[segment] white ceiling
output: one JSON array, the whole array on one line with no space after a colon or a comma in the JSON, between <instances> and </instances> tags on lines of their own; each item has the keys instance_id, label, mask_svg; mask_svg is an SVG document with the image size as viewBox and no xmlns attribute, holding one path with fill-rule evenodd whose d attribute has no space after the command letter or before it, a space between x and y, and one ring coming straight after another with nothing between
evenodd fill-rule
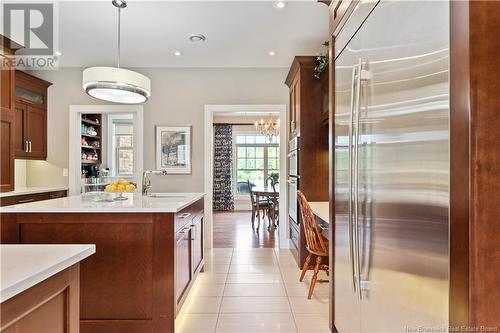
<instances>
[{"instance_id":1,"label":"white ceiling","mask_svg":"<svg viewBox=\"0 0 500 333\"><path fill-rule=\"evenodd\" d=\"M322 50L321 44L328 38L328 6L314 1L289 1L284 9L276 9L273 1L136 1L128 1L128 7L122 11L122 37L121 66L129 67L289 67L295 55L313 55ZM59 66L68 67L80 67L100 65L116 66L117 30L117 9L111 5L111 1L68 1L59 3L59 48L62 53ZM197 33L204 34L207 38L206 42L193 43L188 40L188 36ZM174 55L175 50L183 53L180 57ZM272 49L277 54L272 57L268 54Z\"/></svg>"}]
</instances>

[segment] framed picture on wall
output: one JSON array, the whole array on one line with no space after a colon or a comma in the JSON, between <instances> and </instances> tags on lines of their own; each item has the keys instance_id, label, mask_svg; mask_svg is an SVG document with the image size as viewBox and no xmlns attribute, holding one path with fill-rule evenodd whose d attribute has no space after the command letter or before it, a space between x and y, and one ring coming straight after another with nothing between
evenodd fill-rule
<instances>
[{"instance_id":1,"label":"framed picture on wall","mask_svg":"<svg viewBox=\"0 0 500 333\"><path fill-rule=\"evenodd\" d=\"M165 170L171 174L191 174L191 138L192 126L156 126L156 160L157 170Z\"/></svg>"}]
</instances>

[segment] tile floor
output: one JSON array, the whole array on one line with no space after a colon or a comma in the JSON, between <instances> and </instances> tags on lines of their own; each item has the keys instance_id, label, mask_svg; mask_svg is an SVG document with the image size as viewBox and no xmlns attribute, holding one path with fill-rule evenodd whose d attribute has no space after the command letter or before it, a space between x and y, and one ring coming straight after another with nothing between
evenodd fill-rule
<instances>
[{"instance_id":1,"label":"tile floor","mask_svg":"<svg viewBox=\"0 0 500 333\"><path fill-rule=\"evenodd\" d=\"M308 300L306 296L312 272L309 271L303 284L298 281L300 272L292 255L288 250L278 250L266 248L243 249L217 248L206 252L205 272L199 275L176 321L176 333L290 333L294 332L323 333L330 332L328 328L328 311L329 307L328 284L318 284L313 299Z\"/></svg>"}]
</instances>

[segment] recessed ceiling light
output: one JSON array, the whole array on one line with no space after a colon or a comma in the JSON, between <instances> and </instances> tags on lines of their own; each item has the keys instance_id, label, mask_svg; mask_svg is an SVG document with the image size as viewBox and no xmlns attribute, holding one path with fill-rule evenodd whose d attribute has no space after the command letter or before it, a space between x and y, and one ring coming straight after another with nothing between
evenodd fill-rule
<instances>
[{"instance_id":1,"label":"recessed ceiling light","mask_svg":"<svg viewBox=\"0 0 500 333\"><path fill-rule=\"evenodd\" d=\"M282 1L276 1L274 5L276 8L281 9L285 7L286 6L286 2Z\"/></svg>"},{"instance_id":2,"label":"recessed ceiling light","mask_svg":"<svg viewBox=\"0 0 500 333\"><path fill-rule=\"evenodd\" d=\"M206 39L206 37L204 35L200 34L194 34L189 36L189 40L192 42L196 42L205 41Z\"/></svg>"},{"instance_id":3,"label":"recessed ceiling light","mask_svg":"<svg viewBox=\"0 0 500 333\"><path fill-rule=\"evenodd\" d=\"M181 56L181 52L179 51L175 51L174 54L176 56Z\"/></svg>"},{"instance_id":4,"label":"recessed ceiling light","mask_svg":"<svg viewBox=\"0 0 500 333\"><path fill-rule=\"evenodd\" d=\"M53 54L57 57L58 57L62 55L62 52L58 51L57 51Z\"/></svg>"},{"instance_id":5,"label":"recessed ceiling light","mask_svg":"<svg viewBox=\"0 0 500 333\"><path fill-rule=\"evenodd\" d=\"M275 56L276 53L274 51L270 51L269 54L271 56Z\"/></svg>"}]
</instances>

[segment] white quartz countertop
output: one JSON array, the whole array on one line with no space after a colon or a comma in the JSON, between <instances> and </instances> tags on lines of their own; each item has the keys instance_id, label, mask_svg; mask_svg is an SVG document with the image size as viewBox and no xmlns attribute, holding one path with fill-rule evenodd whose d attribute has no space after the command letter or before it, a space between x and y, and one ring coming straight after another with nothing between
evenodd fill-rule
<instances>
[{"instance_id":1,"label":"white quartz countertop","mask_svg":"<svg viewBox=\"0 0 500 333\"><path fill-rule=\"evenodd\" d=\"M314 214L325 222L330 223L329 220L329 202L309 202L309 204Z\"/></svg>"},{"instance_id":2,"label":"white quartz countertop","mask_svg":"<svg viewBox=\"0 0 500 333\"><path fill-rule=\"evenodd\" d=\"M18 188L13 191L0 193L0 197L8 197L22 195L26 195L33 194L50 192L57 191L68 190L68 187L26 187L24 188Z\"/></svg>"},{"instance_id":3,"label":"white quartz countertop","mask_svg":"<svg viewBox=\"0 0 500 333\"><path fill-rule=\"evenodd\" d=\"M145 197L140 193L123 193L127 200L119 201L115 201L111 200L119 194L100 192L98 193L90 193L83 195L78 195L55 199L2 207L0 211L7 213L11 212L20 213L124 213L176 213L200 199L204 197L204 193L153 193L152 196Z\"/></svg>"},{"instance_id":4,"label":"white quartz countertop","mask_svg":"<svg viewBox=\"0 0 500 333\"><path fill-rule=\"evenodd\" d=\"M0 303L5 301L75 264L95 253L95 245L90 244L86 245L0 245L0 256L1 260L0 267Z\"/></svg>"}]
</instances>

